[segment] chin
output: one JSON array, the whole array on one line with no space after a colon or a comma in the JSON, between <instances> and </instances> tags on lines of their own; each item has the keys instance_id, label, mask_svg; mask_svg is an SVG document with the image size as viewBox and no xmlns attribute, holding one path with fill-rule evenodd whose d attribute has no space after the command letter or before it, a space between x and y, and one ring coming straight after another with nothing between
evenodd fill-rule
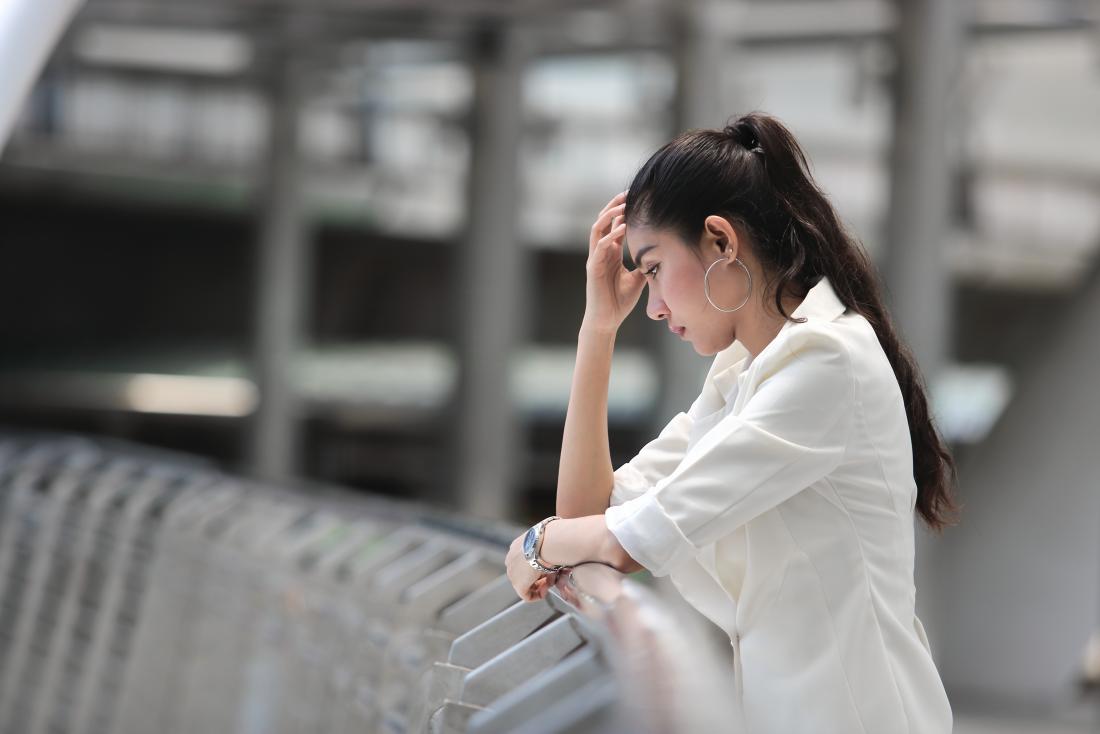
<instances>
[{"instance_id":1,"label":"chin","mask_svg":"<svg viewBox=\"0 0 1100 734\"><path fill-rule=\"evenodd\" d=\"M694 342L692 344L696 352L702 356L713 356L724 350L733 343L733 339L729 343L716 345L700 345Z\"/></svg>"},{"instance_id":2,"label":"chin","mask_svg":"<svg viewBox=\"0 0 1100 734\"><path fill-rule=\"evenodd\" d=\"M705 346L701 346L693 342L692 345L694 349L699 355L704 356L711 356L718 353L719 349L713 349L709 347Z\"/></svg>"}]
</instances>

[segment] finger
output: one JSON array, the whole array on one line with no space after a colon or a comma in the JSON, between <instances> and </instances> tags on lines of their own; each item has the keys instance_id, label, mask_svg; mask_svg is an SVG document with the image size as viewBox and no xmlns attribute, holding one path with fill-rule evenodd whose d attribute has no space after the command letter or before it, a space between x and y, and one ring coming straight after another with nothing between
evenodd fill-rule
<instances>
[{"instance_id":1,"label":"finger","mask_svg":"<svg viewBox=\"0 0 1100 734\"><path fill-rule=\"evenodd\" d=\"M616 238L619 233L625 232L626 222L620 222L611 228L601 237L601 241L609 241Z\"/></svg>"},{"instance_id":2,"label":"finger","mask_svg":"<svg viewBox=\"0 0 1100 734\"><path fill-rule=\"evenodd\" d=\"M613 225L610 219L605 222L599 222L597 226L593 228L590 238L590 252L595 249L599 239L608 236L615 226L626 223L621 222L618 224Z\"/></svg>"},{"instance_id":3,"label":"finger","mask_svg":"<svg viewBox=\"0 0 1100 734\"><path fill-rule=\"evenodd\" d=\"M590 235L590 253L595 249L598 238L602 237L607 235L609 230L612 226L614 217L622 213L624 208L620 205L601 214L592 227Z\"/></svg>"},{"instance_id":4,"label":"finger","mask_svg":"<svg viewBox=\"0 0 1100 734\"><path fill-rule=\"evenodd\" d=\"M611 229L610 231L597 242L597 249L607 246L616 242L622 235L625 231L626 223L624 222Z\"/></svg>"},{"instance_id":5,"label":"finger","mask_svg":"<svg viewBox=\"0 0 1100 734\"><path fill-rule=\"evenodd\" d=\"M625 225L620 225L620 227L612 230L598 244L597 249L608 252L607 257L617 257L621 263L621 240L625 232Z\"/></svg>"},{"instance_id":6,"label":"finger","mask_svg":"<svg viewBox=\"0 0 1100 734\"><path fill-rule=\"evenodd\" d=\"M621 203L609 209L605 213L601 215L601 219L606 216L608 223L612 223L616 217L620 219L625 210L625 203Z\"/></svg>"},{"instance_id":7,"label":"finger","mask_svg":"<svg viewBox=\"0 0 1100 734\"><path fill-rule=\"evenodd\" d=\"M618 203L623 202L625 198L627 191L622 191L611 198L601 211L601 214Z\"/></svg>"},{"instance_id":8,"label":"finger","mask_svg":"<svg viewBox=\"0 0 1100 734\"><path fill-rule=\"evenodd\" d=\"M605 233L606 229L611 226L615 217L622 214L625 210L625 204L620 204L609 209L602 211L593 225L593 230L600 234Z\"/></svg>"}]
</instances>

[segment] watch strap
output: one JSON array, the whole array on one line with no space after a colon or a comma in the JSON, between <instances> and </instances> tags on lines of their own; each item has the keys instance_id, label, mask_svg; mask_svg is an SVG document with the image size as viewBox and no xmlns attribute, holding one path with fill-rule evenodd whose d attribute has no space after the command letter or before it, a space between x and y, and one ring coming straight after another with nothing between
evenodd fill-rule
<instances>
[{"instance_id":1,"label":"watch strap","mask_svg":"<svg viewBox=\"0 0 1100 734\"><path fill-rule=\"evenodd\" d=\"M542 562L540 558L540 554L545 526L551 521L562 518L556 515L545 518L534 526L535 534L534 548L531 556L527 559L531 566L537 570L544 573L554 573L567 567L564 565L548 565Z\"/></svg>"}]
</instances>

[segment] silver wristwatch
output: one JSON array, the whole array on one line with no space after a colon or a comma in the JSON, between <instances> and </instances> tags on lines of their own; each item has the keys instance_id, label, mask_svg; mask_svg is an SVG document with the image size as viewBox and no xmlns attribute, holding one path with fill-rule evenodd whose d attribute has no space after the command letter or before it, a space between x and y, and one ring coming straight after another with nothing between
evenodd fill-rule
<instances>
[{"instance_id":1,"label":"silver wristwatch","mask_svg":"<svg viewBox=\"0 0 1100 734\"><path fill-rule=\"evenodd\" d=\"M565 569L565 565L548 566L540 561L539 554L541 548L544 528L551 520L562 519L558 516L549 516L527 530L523 543L523 552L526 559L532 567L543 573L553 573Z\"/></svg>"}]
</instances>

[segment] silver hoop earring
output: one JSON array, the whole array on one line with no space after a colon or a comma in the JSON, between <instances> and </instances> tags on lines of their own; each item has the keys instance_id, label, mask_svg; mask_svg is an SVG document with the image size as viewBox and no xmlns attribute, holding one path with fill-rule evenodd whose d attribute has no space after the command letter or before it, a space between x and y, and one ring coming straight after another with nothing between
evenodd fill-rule
<instances>
[{"instance_id":1,"label":"silver hoop earring","mask_svg":"<svg viewBox=\"0 0 1100 734\"><path fill-rule=\"evenodd\" d=\"M751 273L747 267L738 257L734 260L745 270L748 280L748 293L744 302L736 307L729 309L718 307L711 298L709 291L709 285L708 278L710 270L717 264L724 261L726 258L719 258L712 263L708 268L704 276L704 287L706 298L715 309L724 312L733 312L739 309L746 304L751 296L752 288Z\"/></svg>"}]
</instances>

